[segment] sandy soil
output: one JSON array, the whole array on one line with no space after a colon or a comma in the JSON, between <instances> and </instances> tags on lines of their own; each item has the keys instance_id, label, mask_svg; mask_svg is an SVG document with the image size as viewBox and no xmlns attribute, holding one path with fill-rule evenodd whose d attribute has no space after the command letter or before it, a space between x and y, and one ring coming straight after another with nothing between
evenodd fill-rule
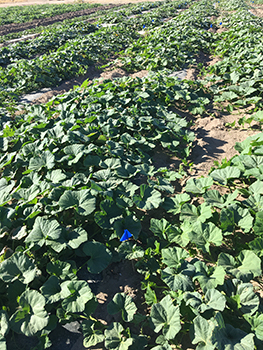
<instances>
[{"instance_id":1,"label":"sandy soil","mask_svg":"<svg viewBox=\"0 0 263 350\"><path fill-rule=\"evenodd\" d=\"M256 4L251 10L251 11L255 16L259 17L263 17L263 5Z\"/></svg>"},{"instance_id":2,"label":"sandy soil","mask_svg":"<svg viewBox=\"0 0 263 350\"><path fill-rule=\"evenodd\" d=\"M193 161L193 165L191 173L194 177L207 176L209 171L214 165L214 161L218 161L221 163L224 158L229 159L238 153L234 147L236 143L244 140L248 137L259 132L259 130L232 128L226 126L227 123L231 123L235 120L238 126L238 121L241 115L237 113L230 115L220 115L219 117L211 116L203 118L202 117L197 119L193 128L191 129L195 132L196 138L192 154L190 157Z\"/></svg>"}]
</instances>

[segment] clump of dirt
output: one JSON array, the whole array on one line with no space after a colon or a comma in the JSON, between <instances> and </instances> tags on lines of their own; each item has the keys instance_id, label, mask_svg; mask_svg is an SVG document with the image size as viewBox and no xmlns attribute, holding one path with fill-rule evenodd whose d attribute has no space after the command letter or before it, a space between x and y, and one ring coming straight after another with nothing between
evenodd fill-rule
<instances>
[{"instance_id":1,"label":"clump of dirt","mask_svg":"<svg viewBox=\"0 0 263 350\"><path fill-rule=\"evenodd\" d=\"M252 9L251 8L251 12L256 16L259 17L263 17L263 5L256 5L258 6Z\"/></svg>"},{"instance_id":2,"label":"clump of dirt","mask_svg":"<svg viewBox=\"0 0 263 350\"><path fill-rule=\"evenodd\" d=\"M222 26L216 30L216 33L221 34L219 33L225 32L229 30L227 27L222 27Z\"/></svg>"},{"instance_id":3,"label":"clump of dirt","mask_svg":"<svg viewBox=\"0 0 263 350\"><path fill-rule=\"evenodd\" d=\"M194 132L196 136L196 140L194 144L193 151L190 157L193 164L191 175L195 177L206 176L213 165L214 167L214 161L223 162L221 161L225 158L229 159L238 153L234 147L237 142L241 142L249 136L253 135L259 132L258 130L235 128L230 128L226 126L226 124L235 121L237 126L240 118L240 114L221 115L218 118L213 116L203 117L197 119L193 127L191 128Z\"/></svg>"}]
</instances>

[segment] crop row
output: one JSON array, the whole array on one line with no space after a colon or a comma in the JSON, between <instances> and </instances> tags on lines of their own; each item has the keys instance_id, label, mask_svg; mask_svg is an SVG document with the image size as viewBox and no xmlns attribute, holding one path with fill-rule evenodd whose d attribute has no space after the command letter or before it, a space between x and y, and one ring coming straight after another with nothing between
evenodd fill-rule
<instances>
[{"instance_id":1,"label":"crop row","mask_svg":"<svg viewBox=\"0 0 263 350\"><path fill-rule=\"evenodd\" d=\"M239 155L222 162L206 177L189 179L182 190L181 185L190 159L195 135L189 129L190 123L173 110L189 111L193 114L202 114L224 92L215 88L226 76L214 67L214 75L200 81L181 81L169 76L172 67L181 68L193 61L200 51L211 52L210 47L223 57L219 64L230 70L234 67L231 58L237 52L253 46L261 30L260 21L244 12L245 5L240 1L240 9L229 19L218 7L225 4L214 5L209 1L200 1L153 32L149 31L145 37L140 37L133 21L141 27L147 14L125 20L119 16L108 16L108 21L123 22L117 26L97 30L81 40L72 40L50 56L63 53L65 76L70 66L66 60L71 52L76 69L96 60L111 59L110 54L114 53L122 58L126 68L132 71L144 68L158 71L142 79L123 78L89 85L87 80L80 88L54 98L45 105L26 106L16 118L11 118L5 110L1 109L0 158L0 248L2 252L0 266L0 345L5 350L13 332L35 338L37 350L51 347L49 335L58 325L78 320L84 337L84 345L87 349L103 342L105 349L128 350L170 350L181 343L184 335L189 333L192 343L197 349L226 350L261 350L263 342L262 322L263 318L262 299L255 286L262 287L263 229L263 132L255 135L236 145ZM135 299L124 293L117 293L107 306L107 325L94 317L98 302L89 284L81 276L84 270L98 275L114 263L122 264L124 260L129 260L142 279L140 294L141 298ZM13 73L1 81L3 88L9 84L9 91L19 92L16 65L40 61L40 57L30 61L23 60L2 70L3 74L14 68ZM176 156L179 165L160 167L155 156L157 152L166 157ZM207 28L219 26L221 21L226 23L227 32L216 34ZM257 112L253 117L263 119L260 99L252 110ZM32 77L26 75L27 79L21 91L32 88ZM231 85L241 89L242 81L237 80ZM255 62L253 70L260 70L260 62ZM259 90L253 92L253 98L261 95ZM242 29L246 39L244 44L241 39ZM157 53L160 57L158 62L153 61ZM43 54L42 75L46 58ZM231 87L224 82L224 89Z\"/></svg>"},{"instance_id":2,"label":"crop row","mask_svg":"<svg viewBox=\"0 0 263 350\"><path fill-rule=\"evenodd\" d=\"M262 306L250 280L260 281L262 273L263 240L261 223L263 203L262 166L262 133L236 145L241 154L212 172L209 177L188 180L183 194L175 192L174 184L184 175L183 168L158 168L154 160L154 154L157 149L185 160L189 156L194 135L187 130L187 121L168 110L176 104L176 95L187 94L189 98L198 89L180 83L175 79L154 75L147 78L134 80L127 78L73 91L51 101L45 106L34 106L18 118L3 123L1 167L1 242L4 253L0 267L1 295L1 325L2 343L10 328L15 332L38 337L40 347L48 343L48 335L56 326L57 322L65 323L81 318L84 345L88 348L103 341L107 349L118 349L124 344L126 349L171 349L170 345L180 342L180 336L190 330L193 344L206 344L212 349L226 350L230 346L240 346L248 350L262 346ZM87 282L78 278L79 272L86 267L90 273L101 273L112 261L132 260L136 269L143 277L142 289L145 301L151 309L148 315L139 313L133 299L123 293L117 293L107 307L110 315L120 313L120 320L106 326L92 317L98 303ZM229 188L224 195L220 193L220 186ZM156 337L147 337L151 329L156 333ZM127 229L131 240L122 237ZM80 257L86 258L86 264L79 264ZM245 243L243 237L249 234Z\"/></svg>"},{"instance_id":3,"label":"crop row","mask_svg":"<svg viewBox=\"0 0 263 350\"><path fill-rule=\"evenodd\" d=\"M0 65L4 66L18 60L18 59L25 58L27 59L37 55L56 50L69 40L82 37L90 32L95 30L93 26L88 22L84 20L78 20L73 22L57 25L51 29L47 28L41 36L35 39L24 42L21 42L11 46L3 47L0 51ZM164 3L159 2L148 5L145 5L146 9L160 7L157 12L156 10L151 12L151 16L153 19L151 22L152 26L156 26L164 16L167 16L167 8L174 14L174 10L180 6L182 6L178 2L173 4L172 8L168 7L168 5L164 6ZM123 9L118 11L111 11L113 17L119 18L119 23L124 22L129 26L127 22L127 17L138 12L138 5ZM101 20L97 22L96 30L101 23L105 23L109 22L109 15L101 16ZM141 16L144 9L143 2L139 10Z\"/></svg>"},{"instance_id":4,"label":"crop row","mask_svg":"<svg viewBox=\"0 0 263 350\"><path fill-rule=\"evenodd\" d=\"M0 25L15 23L20 23L27 22L31 21L35 19L39 19L51 17L65 13L78 11L95 7L100 6L97 4L79 3L71 4L60 4L58 5L54 4L42 5L20 6L12 6L0 8Z\"/></svg>"},{"instance_id":5,"label":"crop row","mask_svg":"<svg viewBox=\"0 0 263 350\"><path fill-rule=\"evenodd\" d=\"M44 34L45 32L49 32L59 30L63 27L67 30L72 26L74 27L81 23L85 23L88 19L88 21L92 21L96 20L101 16L103 16L109 12L109 9L101 10L97 9L93 14L80 16L76 18L65 19L60 22L56 22L50 25L46 26L40 25L34 28L28 29L21 32L15 32L4 35L0 37L0 43L4 43L12 39L20 38L22 34L23 35L38 33ZM153 3L143 2L139 6L131 3L127 4L121 6L121 10L131 9L132 13L130 14L137 13L142 11L142 7L148 9L153 9L157 7L163 6L167 2L172 2L169 0L163 1L157 1ZM128 10L127 14L130 12ZM112 11L115 12L115 10Z\"/></svg>"},{"instance_id":6,"label":"crop row","mask_svg":"<svg viewBox=\"0 0 263 350\"><path fill-rule=\"evenodd\" d=\"M126 22L110 28L103 28L85 37L70 40L56 51L49 54L46 54L31 60L19 60L15 63L9 65L5 68L0 69L0 84L5 87L2 92L2 101L12 92L19 95L23 92L32 91L41 87L54 86L64 79L77 75L83 74L92 63L99 62L107 62L112 57L120 56L123 50L131 48L136 52L135 44L140 47L149 46L144 50L149 54L141 54L141 57L137 57L140 70L142 60L145 61L144 67L148 69L160 69L165 67L169 68L173 65L175 69L180 68L191 62L193 57L201 49L205 50L208 47L210 38L212 41L212 34L204 30L197 30L186 24L182 25L179 30L177 25L172 23L165 26L169 29L162 28L150 35L150 39L146 38L141 38L137 31L138 26L141 26L142 17L127 19ZM125 52L125 67L130 70L129 63L131 60ZM160 45L155 46L159 33L160 35L160 42L164 42L162 49ZM206 23L207 11L202 14L204 23ZM160 58L154 58L158 51ZM133 29L135 20L137 21L137 25ZM148 43L152 38L152 45ZM168 34L170 39L165 40Z\"/></svg>"}]
</instances>

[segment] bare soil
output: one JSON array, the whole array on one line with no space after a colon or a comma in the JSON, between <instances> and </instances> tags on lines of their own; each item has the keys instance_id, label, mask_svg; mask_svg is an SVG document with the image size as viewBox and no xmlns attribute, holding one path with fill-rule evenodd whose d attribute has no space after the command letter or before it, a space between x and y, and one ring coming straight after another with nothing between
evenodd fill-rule
<instances>
[{"instance_id":1,"label":"bare soil","mask_svg":"<svg viewBox=\"0 0 263 350\"><path fill-rule=\"evenodd\" d=\"M251 11L255 16L259 17L263 17L263 5L260 5L258 4L254 6L255 7L251 9Z\"/></svg>"},{"instance_id":2,"label":"bare soil","mask_svg":"<svg viewBox=\"0 0 263 350\"><path fill-rule=\"evenodd\" d=\"M237 125L241 115L237 113L221 115L219 117L211 116L205 118L201 117L196 120L192 129L196 135L196 139L191 157L193 164L191 174L195 177L205 176L208 175L210 168L214 166L214 162L217 161L221 163L224 158L228 160L235 155L239 153L234 148L236 142L241 142L250 136L259 132L259 130L235 128L225 126L227 123L231 123L235 120Z\"/></svg>"}]
</instances>

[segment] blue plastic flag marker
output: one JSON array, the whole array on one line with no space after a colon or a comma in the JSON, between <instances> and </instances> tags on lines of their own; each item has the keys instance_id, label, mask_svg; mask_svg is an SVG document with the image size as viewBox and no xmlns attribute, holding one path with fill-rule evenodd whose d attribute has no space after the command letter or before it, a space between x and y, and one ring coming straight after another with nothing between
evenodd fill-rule
<instances>
[{"instance_id":1,"label":"blue plastic flag marker","mask_svg":"<svg viewBox=\"0 0 263 350\"><path fill-rule=\"evenodd\" d=\"M219 25L222 25L222 22L220 22Z\"/></svg>"},{"instance_id":2,"label":"blue plastic flag marker","mask_svg":"<svg viewBox=\"0 0 263 350\"><path fill-rule=\"evenodd\" d=\"M98 29L99 28L99 24L97 24Z\"/></svg>"},{"instance_id":3,"label":"blue plastic flag marker","mask_svg":"<svg viewBox=\"0 0 263 350\"><path fill-rule=\"evenodd\" d=\"M132 234L126 229L125 228L124 233L120 239L121 242L128 240L131 236L132 238Z\"/></svg>"},{"instance_id":4,"label":"blue plastic flag marker","mask_svg":"<svg viewBox=\"0 0 263 350\"><path fill-rule=\"evenodd\" d=\"M154 18L152 21L153 24L154 20Z\"/></svg>"},{"instance_id":5,"label":"blue plastic flag marker","mask_svg":"<svg viewBox=\"0 0 263 350\"><path fill-rule=\"evenodd\" d=\"M210 28L214 27L212 26L214 25L210 24Z\"/></svg>"},{"instance_id":6,"label":"blue plastic flag marker","mask_svg":"<svg viewBox=\"0 0 263 350\"><path fill-rule=\"evenodd\" d=\"M143 25L143 29L147 26Z\"/></svg>"}]
</instances>

